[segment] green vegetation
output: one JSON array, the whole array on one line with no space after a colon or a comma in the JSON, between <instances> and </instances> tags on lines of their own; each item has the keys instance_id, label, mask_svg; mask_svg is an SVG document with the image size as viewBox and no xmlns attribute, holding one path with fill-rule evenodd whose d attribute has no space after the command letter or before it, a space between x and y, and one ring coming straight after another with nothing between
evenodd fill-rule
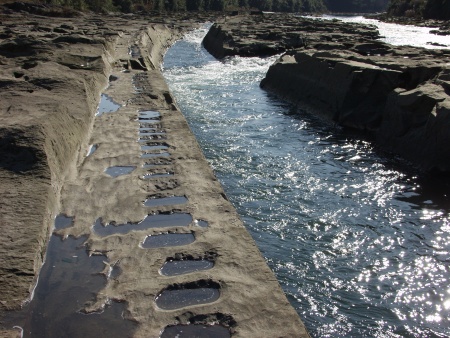
<instances>
[{"instance_id":1,"label":"green vegetation","mask_svg":"<svg viewBox=\"0 0 450 338\"><path fill-rule=\"evenodd\" d=\"M326 8L322 0L45 0L44 3L63 6L79 10L91 10L96 12L109 11L133 12L142 10L147 11L217 11L247 9L253 9L266 11L289 12L325 12Z\"/></svg>"},{"instance_id":2,"label":"green vegetation","mask_svg":"<svg viewBox=\"0 0 450 338\"><path fill-rule=\"evenodd\" d=\"M388 15L397 16L403 16L413 18L438 19L446 20L450 20L450 0L391 0L388 10Z\"/></svg>"},{"instance_id":3,"label":"green vegetation","mask_svg":"<svg viewBox=\"0 0 450 338\"><path fill-rule=\"evenodd\" d=\"M388 5L389 0L324 0L327 7L331 12L340 13L365 13L385 11Z\"/></svg>"}]
</instances>

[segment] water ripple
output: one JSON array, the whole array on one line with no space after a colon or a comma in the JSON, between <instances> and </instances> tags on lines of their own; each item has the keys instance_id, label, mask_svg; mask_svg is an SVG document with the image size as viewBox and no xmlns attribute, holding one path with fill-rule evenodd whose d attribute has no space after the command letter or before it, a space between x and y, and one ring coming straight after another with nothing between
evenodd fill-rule
<instances>
[{"instance_id":1,"label":"water ripple","mask_svg":"<svg viewBox=\"0 0 450 338\"><path fill-rule=\"evenodd\" d=\"M295 113L291 107L259 89L259 82L276 57L266 59L238 57L217 61L199 46L205 30L192 33L169 50L165 59L164 74L208 160L283 288L288 298L314 337L450 337L450 263L449 184L437 178L423 177L411 171L405 163L378 151L370 142L359 135L351 135L306 112Z\"/></svg>"}]
</instances>

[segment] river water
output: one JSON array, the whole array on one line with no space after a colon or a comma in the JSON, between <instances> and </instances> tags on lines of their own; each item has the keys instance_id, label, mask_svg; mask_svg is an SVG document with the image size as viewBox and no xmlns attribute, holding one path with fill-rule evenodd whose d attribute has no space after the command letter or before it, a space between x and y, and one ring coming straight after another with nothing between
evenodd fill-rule
<instances>
[{"instance_id":1,"label":"river water","mask_svg":"<svg viewBox=\"0 0 450 338\"><path fill-rule=\"evenodd\" d=\"M258 84L276 57L262 59L233 57L217 61L201 47L201 39L207 31L206 27L191 33L168 50L164 64L164 74L205 155L269 265L276 275L289 300L303 320L313 337L450 337L450 245L449 186L445 181L416 173L400 159L380 151L362 136L348 133L304 111L293 111L292 107L260 89ZM402 26L398 26L397 34L401 35Z\"/></svg>"}]
</instances>

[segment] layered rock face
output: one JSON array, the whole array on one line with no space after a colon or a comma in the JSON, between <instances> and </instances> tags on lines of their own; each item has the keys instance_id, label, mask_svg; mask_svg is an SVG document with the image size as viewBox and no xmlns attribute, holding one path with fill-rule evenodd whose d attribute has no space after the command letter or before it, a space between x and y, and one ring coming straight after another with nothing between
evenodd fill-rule
<instances>
[{"instance_id":1,"label":"layered rock face","mask_svg":"<svg viewBox=\"0 0 450 338\"><path fill-rule=\"evenodd\" d=\"M300 47L294 46L273 65L261 83L261 87L272 92L304 109L311 109L344 126L366 131L375 136L377 141L387 149L396 152L425 170L450 171L450 149L448 141L449 109L450 104L448 74L448 63L450 59L450 51L405 47L395 47L376 40L377 36L373 27L349 25L345 23L319 20L313 23L308 19L296 18L296 26L288 25L292 31L304 40L304 46ZM252 47L254 36L247 37L248 29L242 30L239 34L235 34L236 26L221 24L221 36L227 36L229 41L246 41ZM272 24L283 28L283 22L275 16L270 17L277 21ZM227 50L235 42L227 42L223 50ZM257 19L253 20L256 27L262 28ZM234 48L241 56L239 49Z\"/></svg>"},{"instance_id":2,"label":"layered rock face","mask_svg":"<svg viewBox=\"0 0 450 338\"><path fill-rule=\"evenodd\" d=\"M26 298L44 258L46 243L63 181L89 130L98 101L100 92L107 84L112 48L118 34L100 20L86 20L81 17L71 20L66 18L36 19L4 8L0 16L0 89L0 147L2 155L0 161L1 197L1 230L5 239L0 247L0 288L2 292L2 308L17 308Z\"/></svg>"},{"instance_id":3,"label":"layered rock face","mask_svg":"<svg viewBox=\"0 0 450 338\"><path fill-rule=\"evenodd\" d=\"M181 16L149 19L142 16L86 15L75 18L51 18L33 15L29 11L46 12L47 7L18 4L15 10L28 10L22 13L5 9L0 19L0 63L0 90L1 150L0 183L1 229L5 239L0 244L0 337L14 337L27 336L70 337L170 337L186 334L190 336L251 337L309 337L305 327L284 293L213 173L161 73L161 63L164 52L184 32L207 20L203 18L184 20ZM31 298L31 302L20 310L14 311Z\"/></svg>"}]
</instances>

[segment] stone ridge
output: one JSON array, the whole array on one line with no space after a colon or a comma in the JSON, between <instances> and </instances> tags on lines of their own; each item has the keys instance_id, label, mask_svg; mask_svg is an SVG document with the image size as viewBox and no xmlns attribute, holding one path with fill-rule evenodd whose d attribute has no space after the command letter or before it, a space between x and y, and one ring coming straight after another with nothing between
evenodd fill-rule
<instances>
[{"instance_id":1,"label":"stone ridge","mask_svg":"<svg viewBox=\"0 0 450 338\"><path fill-rule=\"evenodd\" d=\"M2 123L0 184L5 188L0 196L2 224L1 228L7 240L0 243L0 285L1 291L0 336L20 336L20 332L11 329L13 325L24 327L24 317L32 318L27 309L16 311L32 293L36 278L44 259L46 244L51 233L67 240L88 238L84 244L90 256L103 255L105 286L89 302L80 301L78 312L99 313L89 319L103 319L101 312L112 303L125 304L125 310L117 315L119 322L125 318L137 324L130 337L158 337L167 327L175 325L219 325L234 337L309 337L305 327L287 299L277 281L214 175L169 90L160 70L163 53L184 32L207 20L203 17L185 21L183 17L149 19L137 16L106 16L84 15L75 19L42 17L7 10L0 18L0 60L1 66L0 118ZM157 305L156 299L166 291L197 290L202 288L217 291L212 301L194 304ZM162 275L159 271L166 261L205 257L214 261L212 269L171 276ZM69 302L62 298L59 306L46 308L46 316L52 319L44 326L67 331L71 326L61 325L58 320L64 318ZM187 235L192 239L190 244L152 248L146 243L162 235ZM175 196L185 196L185 203L145 206L144 200L171 198ZM153 224L145 219L152 216L163 219L179 216L189 223L166 222ZM68 226L53 230L53 219L58 214L71 218ZM96 112L100 94L115 108ZM118 167L131 169L117 177L109 175L105 169ZM100 324L87 332L101 332ZM65 278L72 278L69 271Z\"/></svg>"},{"instance_id":2,"label":"stone ridge","mask_svg":"<svg viewBox=\"0 0 450 338\"><path fill-rule=\"evenodd\" d=\"M394 46L378 41L374 27L354 25L335 21L285 18L269 15L263 22L273 20L271 24L279 31L292 30L304 42L303 46L287 45L286 52L269 70L260 86L295 104L300 109L312 110L343 126L365 131L387 150L400 155L425 171L450 172L450 134L447 129L450 124L450 71L448 67L450 56L450 50L432 50L420 48ZM259 36L270 36L270 30L266 28L267 24L261 24L261 19L249 17L244 29L240 30L233 24L224 22L215 26L212 31L218 38L217 46L205 41L205 47L212 48L211 53L220 57L233 53L246 57L248 48L254 50L256 56L261 48L254 48L254 32L258 31ZM276 38L265 42L269 47L278 42ZM246 48L231 47L238 43ZM288 26L284 27L284 21L289 22ZM296 21L295 29L291 22Z\"/></svg>"}]
</instances>

